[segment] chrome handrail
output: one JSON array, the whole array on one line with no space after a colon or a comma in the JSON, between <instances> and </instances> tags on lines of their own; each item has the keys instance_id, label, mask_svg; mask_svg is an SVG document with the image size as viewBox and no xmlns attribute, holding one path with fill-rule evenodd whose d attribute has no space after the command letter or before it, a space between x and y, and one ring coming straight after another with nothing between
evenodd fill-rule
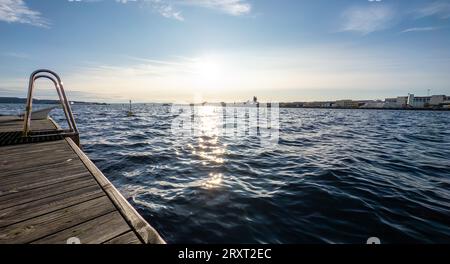
<instances>
[{"instance_id":1,"label":"chrome handrail","mask_svg":"<svg viewBox=\"0 0 450 264\"><path fill-rule=\"evenodd\" d=\"M48 79L54 83L59 98L61 103L63 101L63 99L60 88L56 80L50 76L44 75L38 75L34 77L35 82L37 79L44 78ZM73 130L73 128L71 122L69 122L69 116L68 111L65 105L65 104L60 103L63 108L63 111L65 115L67 123L68 123L69 129Z\"/></svg>"},{"instance_id":2,"label":"chrome handrail","mask_svg":"<svg viewBox=\"0 0 450 264\"><path fill-rule=\"evenodd\" d=\"M44 69L34 71L30 76L27 101L24 118L23 136L28 136L30 132L30 128L32 107L34 84L37 79L44 78L48 79L52 81L58 94L59 99L62 107L69 127L69 131L78 136L78 131L72 111L64 89L63 84L60 77L54 72L50 70Z\"/></svg>"}]
</instances>

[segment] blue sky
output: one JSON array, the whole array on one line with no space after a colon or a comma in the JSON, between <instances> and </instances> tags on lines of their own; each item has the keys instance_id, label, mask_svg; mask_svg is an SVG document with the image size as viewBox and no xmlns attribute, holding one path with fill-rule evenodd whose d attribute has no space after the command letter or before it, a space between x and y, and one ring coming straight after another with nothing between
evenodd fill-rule
<instances>
[{"instance_id":1,"label":"blue sky","mask_svg":"<svg viewBox=\"0 0 450 264\"><path fill-rule=\"evenodd\" d=\"M0 0L0 96L25 96L28 74L38 68L50 68L60 73L72 99L81 100L119 102L128 100L154 102L187 101L245 101L255 94L263 101L301 101L347 99L376 99L413 93L424 95L429 88L432 94L450 94L450 0L407 0L218 0L138 0L134 1L98 0L71 1L67 0ZM37 96L43 98L55 95L43 80L39 85Z\"/></svg>"}]
</instances>

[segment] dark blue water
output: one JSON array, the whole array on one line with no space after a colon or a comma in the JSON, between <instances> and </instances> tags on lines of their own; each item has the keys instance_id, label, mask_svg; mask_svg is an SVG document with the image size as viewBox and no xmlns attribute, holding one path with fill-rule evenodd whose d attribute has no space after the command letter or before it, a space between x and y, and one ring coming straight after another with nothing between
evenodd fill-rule
<instances>
[{"instance_id":1,"label":"dark blue water","mask_svg":"<svg viewBox=\"0 0 450 264\"><path fill-rule=\"evenodd\" d=\"M86 153L141 214L154 226L169 243L185 242L190 243L365 243L368 237L378 236L383 243L450 243L450 112L353 110L280 109L280 140L277 146L269 148L261 147L258 141L251 137L229 138L216 134L214 121L206 114L201 136L178 137L171 134L171 122L175 116L167 106L135 106L135 117L126 117L124 105L107 106L73 106L81 134L81 142ZM0 112L16 113L19 106L3 105ZM61 113L57 111L52 115L61 123Z\"/></svg>"}]
</instances>

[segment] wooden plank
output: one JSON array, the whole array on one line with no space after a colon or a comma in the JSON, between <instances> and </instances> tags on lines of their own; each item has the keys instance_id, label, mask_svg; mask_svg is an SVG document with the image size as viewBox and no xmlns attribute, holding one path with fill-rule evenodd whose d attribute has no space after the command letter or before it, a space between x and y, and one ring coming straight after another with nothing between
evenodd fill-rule
<instances>
[{"instance_id":1,"label":"wooden plank","mask_svg":"<svg viewBox=\"0 0 450 264\"><path fill-rule=\"evenodd\" d=\"M63 147L67 147L67 145L62 143L62 141L49 141L47 142L43 142L31 143L15 145L2 146L0 154L3 154L3 152L8 153L12 153L17 152L15 153L20 153L24 151L31 151L34 149L39 150L46 147L50 146L55 147L53 146L59 145Z\"/></svg>"},{"instance_id":2,"label":"wooden plank","mask_svg":"<svg viewBox=\"0 0 450 264\"><path fill-rule=\"evenodd\" d=\"M141 244L141 241L140 243L139 239L133 231L130 231L128 232L110 240L104 243L107 244Z\"/></svg>"},{"instance_id":3,"label":"wooden plank","mask_svg":"<svg viewBox=\"0 0 450 264\"><path fill-rule=\"evenodd\" d=\"M102 189L94 182L94 185L60 194L41 199L27 203L7 208L0 211L0 227L4 227L23 221L58 210L64 208L90 200L100 197L105 195Z\"/></svg>"},{"instance_id":4,"label":"wooden plank","mask_svg":"<svg viewBox=\"0 0 450 264\"><path fill-rule=\"evenodd\" d=\"M70 162L78 157L71 154L66 151L56 151L51 155L37 155L33 157L29 157L25 158L21 161L20 159L16 160L4 160L0 166L1 170L6 171L12 171L16 169L23 169L30 168L38 166L43 166L66 161Z\"/></svg>"},{"instance_id":5,"label":"wooden plank","mask_svg":"<svg viewBox=\"0 0 450 264\"><path fill-rule=\"evenodd\" d=\"M63 140L58 140L56 141L50 141L46 142L32 143L13 145L4 146L0 147L0 159L11 158L19 158L19 157L23 158L27 156L27 155L31 155L35 153L42 153L47 152L53 150L65 150L69 151L70 150Z\"/></svg>"},{"instance_id":6,"label":"wooden plank","mask_svg":"<svg viewBox=\"0 0 450 264\"><path fill-rule=\"evenodd\" d=\"M67 168L79 166L80 162L78 157L74 158L76 159L70 159L72 158L66 159L66 158L59 160L57 160L53 163L45 164L41 164L35 167L15 168L13 170L5 171L0 171L0 180L9 176L14 175L28 173L41 171L41 172L38 173L45 173L47 172L42 172L45 170L51 170L57 168ZM81 166L84 167L84 165Z\"/></svg>"},{"instance_id":7,"label":"wooden plank","mask_svg":"<svg viewBox=\"0 0 450 264\"><path fill-rule=\"evenodd\" d=\"M65 151L63 152L55 151L54 155L40 156L30 157L25 159L25 157L21 162L20 160L14 161L9 161L5 160L0 166L2 171L13 171L16 169L23 169L30 168L38 166L43 166L62 162L66 161L69 162L78 158L76 157L78 156L70 154Z\"/></svg>"},{"instance_id":8,"label":"wooden plank","mask_svg":"<svg viewBox=\"0 0 450 264\"><path fill-rule=\"evenodd\" d=\"M61 139L62 140L48 141L49 142L30 143L14 145L0 147L0 152L1 150L0 157L3 159L8 159L21 158L23 159L34 155L38 155L42 153L49 152L57 150L58 151L65 151L70 152L70 150L63 144L65 140ZM7 148L12 146L16 147L12 150L7 150ZM27 148L26 145L37 144ZM46 144L50 142L53 144Z\"/></svg>"},{"instance_id":9,"label":"wooden plank","mask_svg":"<svg viewBox=\"0 0 450 264\"><path fill-rule=\"evenodd\" d=\"M53 168L48 170L40 171L34 171L17 175L6 176L0 178L0 197L7 194L20 192L26 190L37 188L69 180L90 176L90 172L87 171L82 167L78 164L74 164L74 166L66 167Z\"/></svg>"},{"instance_id":10,"label":"wooden plank","mask_svg":"<svg viewBox=\"0 0 450 264\"><path fill-rule=\"evenodd\" d=\"M90 160L70 138L64 139L69 143L73 150L79 157L86 167L97 181L102 188L124 217L126 220L137 233L137 234L145 243L156 244L165 244L165 242L160 236L157 231L146 222L128 202L120 193L109 181L103 174Z\"/></svg>"},{"instance_id":11,"label":"wooden plank","mask_svg":"<svg viewBox=\"0 0 450 264\"><path fill-rule=\"evenodd\" d=\"M48 119L44 120L32 120L31 123L31 130L34 131L42 130L55 129L55 128L51 122L50 123ZM21 129L18 131L22 131L23 127L23 124L20 124L19 128Z\"/></svg>"},{"instance_id":12,"label":"wooden plank","mask_svg":"<svg viewBox=\"0 0 450 264\"><path fill-rule=\"evenodd\" d=\"M24 152L22 157L10 158L6 157L1 160L0 167L2 171L14 170L14 168L19 168L21 169L29 167L33 167L39 165L45 165L55 163L69 159L74 159L78 157L68 150L54 149L53 151L49 151L45 153L41 152L35 153L28 155Z\"/></svg>"},{"instance_id":13,"label":"wooden plank","mask_svg":"<svg viewBox=\"0 0 450 264\"><path fill-rule=\"evenodd\" d=\"M66 208L12 225L0 229L0 244L18 244L29 243L39 239L53 234L106 214L116 210L107 196L102 196L102 197Z\"/></svg>"},{"instance_id":14,"label":"wooden plank","mask_svg":"<svg viewBox=\"0 0 450 264\"><path fill-rule=\"evenodd\" d=\"M130 231L130 228L118 211L115 211L81 224L35 241L33 244L66 244L68 238L75 237L79 239L82 244L100 244L113 238L125 232Z\"/></svg>"},{"instance_id":15,"label":"wooden plank","mask_svg":"<svg viewBox=\"0 0 450 264\"><path fill-rule=\"evenodd\" d=\"M0 116L0 124L4 122L8 122L12 120L21 120L19 116L13 115L7 115L5 116Z\"/></svg>"},{"instance_id":16,"label":"wooden plank","mask_svg":"<svg viewBox=\"0 0 450 264\"><path fill-rule=\"evenodd\" d=\"M27 173L38 172L43 175L52 174L58 173L57 169L66 168L70 169L76 167L80 168L85 166L83 166L78 157L73 157L69 156L67 157L61 157L60 159L56 159L54 162L41 164L38 163L34 166L26 166L8 167L9 170L4 171L0 172L0 181L8 179L8 177L13 177L13 175L21 175ZM6 166L0 166L0 168L6 169Z\"/></svg>"},{"instance_id":17,"label":"wooden plank","mask_svg":"<svg viewBox=\"0 0 450 264\"><path fill-rule=\"evenodd\" d=\"M9 150L6 150L6 148L11 146L4 146L0 147L0 164L7 163L4 161L9 160L13 161L19 159L25 159L29 156L35 156L40 155L42 156L50 154L51 155L53 151L71 151L63 146L56 145L50 146L39 145L37 149L29 148L20 149L21 146L25 146L31 144L44 144L48 142L42 142L40 143L28 143L26 144L12 145L16 147L13 151ZM57 141L49 141L52 142L59 142Z\"/></svg>"},{"instance_id":18,"label":"wooden plank","mask_svg":"<svg viewBox=\"0 0 450 264\"><path fill-rule=\"evenodd\" d=\"M11 207L23 204L45 198L68 192L90 186L97 185L97 182L91 177L84 177L75 179L41 187L16 193L11 193L7 195L0 196L0 210Z\"/></svg>"},{"instance_id":19,"label":"wooden plank","mask_svg":"<svg viewBox=\"0 0 450 264\"><path fill-rule=\"evenodd\" d=\"M20 121L16 121L2 122L0 128L0 132L23 131L23 122L21 119ZM46 130L55 128L52 123L50 123L47 118L47 120L32 120L31 122L31 126L30 130L33 131Z\"/></svg>"}]
</instances>

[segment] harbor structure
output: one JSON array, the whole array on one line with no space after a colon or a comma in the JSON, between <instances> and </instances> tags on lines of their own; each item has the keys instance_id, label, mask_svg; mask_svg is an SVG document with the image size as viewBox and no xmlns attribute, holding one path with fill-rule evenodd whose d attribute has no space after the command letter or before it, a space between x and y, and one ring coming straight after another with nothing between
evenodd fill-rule
<instances>
[{"instance_id":1,"label":"harbor structure","mask_svg":"<svg viewBox=\"0 0 450 264\"><path fill-rule=\"evenodd\" d=\"M359 101L355 101L347 99L348 100L339 100L335 102L334 106L337 108L358 108L360 106L360 102Z\"/></svg>"},{"instance_id":2,"label":"harbor structure","mask_svg":"<svg viewBox=\"0 0 450 264\"><path fill-rule=\"evenodd\" d=\"M445 110L450 109L450 96L443 95L417 96L410 94L407 96L401 96L390 98L386 98L383 100L351 100L349 99L333 101L296 102L288 103L280 103L280 107L307 108L338 108L353 109L357 108L366 109L441 109Z\"/></svg>"},{"instance_id":3,"label":"harbor structure","mask_svg":"<svg viewBox=\"0 0 450 264\"><path fill-rule=\"evenodd\" d=\"M374 101L370 102L366 102L363 106L363 108L415 108L419 109L430 108L446 108L450 107L450 96L442 95L420 96L415 96L414 94L410 94L407 96L399 96L395 98L385 98L384 102L376 101L379 103L374 104Z\"/></svg>"},{"instance_id":4,"label":"harbor structure","mask_svg":"<svg viewBox=\"0 0 450 264\"><path fill-rule=\"evenodd\" d=\"M406 96L399 96L395 98L386 98L383 105L381 105L381 107L388 108L403 108L407 106L408 97Z\"/></svg>"}]
</instances>

